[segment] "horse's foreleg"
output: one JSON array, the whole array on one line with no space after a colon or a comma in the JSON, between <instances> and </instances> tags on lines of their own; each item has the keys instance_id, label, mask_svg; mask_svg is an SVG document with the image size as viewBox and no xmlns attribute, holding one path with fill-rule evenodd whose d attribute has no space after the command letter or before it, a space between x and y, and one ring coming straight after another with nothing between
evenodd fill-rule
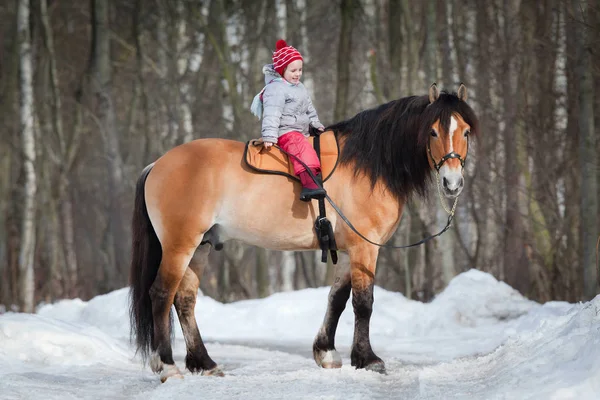
<instances>
[{"instance_id":1,"label":"horse's foreleg","mask_svg":"<svg viewBox=\"0 0 600 400\"><path fill-rule=\"evenodd\" d=\"M198 289L201 277L204 269L208 261L208 254L211 245L205 244L198 249L197 256L186 271L183 279L176 293L174 302L175 306L185 339L187 351L186 358L186 366L189 371L193 373L202 373L202 375L210 375L223 376L222 372L208 354L207 350L201 337L194 313Z\"/></svg>"},{"instance_id":2,"label":"horse's foreleg","mask_svg":"<svg viewBox=\"0 0 600 400\"><path fill-rule=\"evenodd\" d=\"M154 325L152 347L153 353L150 362L150 366L155 373L160 373L160 378L162 382L166 381L169 377L182 377L181 373L174 363L170 338L171 327L170 312L174 299L177 290L183 277L190 259L190 255L175 253L171 251L163 251L161 263L155 280L151 287L150 292Z\"/></svg>"},{"instance_id":3,"label":"horse's foreleg","mask_svg":"<svg viewBox=\"0 0 600 400\"><path fill-rule=\"evenodd\" d=\"M341 368L342 361L335 347L335 335L339 319L346 306L347 301L350 295L351 287L350 269L347 255L340 253L340 259L336 269L334 281L329 293L327 310L321 327L313 343L313 356L315 361L320 367L327 368Z\"/></svg>"},{"instance_id":4,"label":"horse's foreleg","mask_svg":"<svg viewBox=\"0 0 600 400\"><path fill-rule=\"evenodd\" d=\"M357 368L364 368L385 374L385 364L372 350L370 342L369 328L372 311L373 301L373 294L375 271L377 255L377 249L365 246L350 253L351 261L351 270L352 300L355 316L355 326L353 344L351 354L351 365Z\"/></svg>"}]
</instances>

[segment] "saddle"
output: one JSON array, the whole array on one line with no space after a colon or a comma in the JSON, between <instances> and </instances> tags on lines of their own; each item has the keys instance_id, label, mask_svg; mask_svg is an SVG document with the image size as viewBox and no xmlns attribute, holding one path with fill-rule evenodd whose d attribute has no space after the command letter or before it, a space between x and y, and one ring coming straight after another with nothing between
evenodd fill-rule
<instances>
[{"instance_id":1,"label":"saddle","mask_svg":"<svg viewBox=\"0 0 600 400\"><path fill-rule=\"evenodd\" d=\"M288 156L275 147L265 149L262 139L254 139L246 143L244 154L244 160L250 168L260 173L277 174L299 181L298 177L294 173L293 166ZM321 163L321 174L323 182L330 178L337 166L339 155L339 144L333 131L327 131L315 136L311 135L308 139L315 149ZM322 253L321 261L326 263L328 251L331 255L332 263L337 265L337 246L332 225L326 217L325 202L323 198L318 198L319 214L314 225L316 234Z\"/></svg>"},{"instance_id":2,"label":"saddle","mask_svg":"<svg viewBox=\"0 0 600 400\"><path fill-rule=\"evenodd\" d=\"M263 140L261 138L247 141L244 153L244 160L249 167L257 172L282 175L298 181L300 179L294 174L293 165L289 161L289 157L278 149L274 147L267 149L263 146ZM336 137L333 131L327 131L319 135L320 141L320 149L321 173L325 182L333 173L337 166L339 153L339 145ZM314 148L314 135L307 138Z\"/></svg>"}]
</instances>

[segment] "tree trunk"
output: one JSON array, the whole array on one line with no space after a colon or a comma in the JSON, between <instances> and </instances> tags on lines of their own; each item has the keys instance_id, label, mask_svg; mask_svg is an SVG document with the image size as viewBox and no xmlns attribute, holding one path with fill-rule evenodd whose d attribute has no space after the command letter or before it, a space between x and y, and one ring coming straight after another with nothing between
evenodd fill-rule
<instances>
[{"instance_id":1,"label":"tree trunk","mask_svg":"<svg viewBox=\"0 0 600 400\"><path fill-rule=\"evenodd\" d=\"M232 60L229 40L226 31L226 23L227 19L224 0L212 0L209 12L211 16L206 23L206 36L210 45L214 50L220 66L222 78L227 84L227 93L229 98L233 120L232 128L232 132L236 134L237 139L247 140L248 131L244 129L243 115L251 115L246 111L246 106L243 102L243 99L238 92L237 72Z\"/></svg>"},{"instance_id":2,"label":"tree trunk","mask_svg":"<svg viewBox=\"0 0 600 400\"><path fill-rule=\"evenodd\" d=\"M453 64L451 54L450 37L450 33L448 17L448 12L449 2L445 0L437 0L437 26L438 40L440 48L439 51L441 55L442 85L447 91L456 90L453 86L456 86L453 77ZM460 77L461 81L466 80L466 77Z\"/></svg>"},{"instance_id":3,"label":"tree trunk","mask_svg":"<svg viewBox=\"0 0 600 400\"><path fill-rule=\"evenodd\" d=\"M65 290L68 296L73 297L77 295L75 289L78 282L78 270L74 239L74 231L71 198L69 192L70 184L69 175L74 158L79 146L80 126L76 116L71 142L67 141L63 126L61 94L59 88L59 79L55 53L52 27L49 20L47 9L47 0L40 0L40 7L44 41L49 60L49 71L52 96L52 126L59 145L58 170L59 168L58 189L56 195L59 211L60 230L63 241L61 246L63 255L60 259L64 259L67 275L64 280L65 284Z\"/></svg>"},{"instance_id":4,"label":"tree trunk","mask_svg":"<svg viewBox=\"0 0 600 400\"><path fill-rule=\"evenodd\" d=\"M504 24L504 53L502 61L503 83L502 95L504 107L504 120L513 122L507 123L504 130L505 174L505 185L506 201L504 247L504 278L509 285L526 295L529 288L528 266L524 264L524 228L520 210L520 199L521 177L518 165L518 138L514 126L517 114L515 98L523 94L516 90L514 79L516 75L514 63L515 63L513 50L516 43L516 36L515 29L512 24ZM514 0L504 0L503 12L505 20L512 20L517 9Z\"/></svg>"},{"instance_id":5,"label":"tree trunk","mask_svg":"<svg viewBox=\"0 0 600 400\"><path fill-rule=\"evenodd\" d=\"M262 36L262 43L265 48L269 50L269 54L275 50L275 45L280 33L279 19L277 15L277 0L265 0L265 16L264 14L265 24L263 25Z\"/></svg>"},{"instance_id":6,"label":"tree trunk","mask_svg":"<svg viewBox=\"0 0 600 400\"><path fill-rule=\"evenodd\" d=\"M229 302L230 284L230 276L229 269L234 267L232 264L232 260L225 255L223 264L220 267L217 274L218 300L222 302Z\"/></svg>"},{"instance_id":7,"label":"tree trunk","mask_svg":"<svg viewBox=\"0 0 600 400\"><path fill-rule=\"evenodd\" d=\"M299 49L303 48L302 47L301 24L301 14L295 0L285 0L286 17L286 21L285 30L286 28L285 38L288 44Z\"/></svg>"},{"instance_id":8,"label":"tree trunk","mask_svg":"<svg viewBox=\"0 0 600 400\"><path fill-rule=\"evenodd\" d=\"M266 249L256 247L256 279L257 293L259 298L263 298L269 296L269 267L267 253Z\"/></svg>"},{"instance_id":9,"label":"tree trunk","mask_svg":"<svg viewBox=\"0 0 600 400\"><path fill-rule=\"evenodd\" d=\"M352 33L358 9L357 0L342 0L340 8L341 14L341 26L337 58L337 74L336 97L334 116L335 121L343 120L347 117L349 97L350 79L350 67L352 59Z\"/></svg>"},{"instance_id":10,"label":"tree trunk","mask_svg":"<svg viewBox=\"0 0 600 400\"><path fill-rule=\"evenodd\" d=\"M36 210L36 195L37 187L35 167L36 158L34 130L33 69L32 65L31 42L29 27L30 8L29 0L19 0L17 18L18 22L18 37L20 48L19 54L20 64L20 122L24 179L23 202L21 222L21 236L19 258L19 305L22 312L34 312L34 264L36 220L35 216Z\"/></svg>"},{"instance_id":11,"label":"tree trunk","mask_svg":"<svg viewBox=\"0 0 600 400\"><path fill-rule=\"evenodd\" d=\"M456 62L456 69L458 77L462 81L466 81L467 62L469 59L469 51L465 45L470 42L466 27L469 23L468 19L468 15L465 11L465 7L463 1L452 1L452 18L453 22L451 26L455 44Z\"/></svg>"},{"instance_id":12,"label":"tree trunk","mask_svg":"<svg viewBox=\"0 0 600 400\"><path fill-rule=\"evenodd\" d=\"M282 282L282 291L294 291L294 276L296 269L296 261L294 256L294 252L290 251L283 251L282 254L281 270Z\"/></svg>"},{"instance_id":13,"label":"tree trunk","mask_svg":"<svg viewBox=\"0 0 600 400\"><path fill-rule=\"evenodd\" d=\"M77 297L80 295L78 290L79 278L79 272L77 259L77 255L75 249L75 240L73 216L73 209L68 181L64 180L60 183L61 202L60 205L60 214L62 227L63 245L63 251L67 276L64 280L65 284L65 289L69 297Z\"/></svg>"},{"instance_id":14,"label":"tree trunk","mask_svg":"<svg viewBox=\"0 0 600 400\"><path fill-rule=\"evenodd\" d=\"M255 2L249 1L247 2L242 2L242 10L244 17L244 23L246 31L247 55L247 70L248 78L247 83L250 96L254 96L263 87L264 83L262 71L263 59L258 57L263 53L259 47L260 41L260 36L261 24L267 23L261 16L263 12L264 1L261 1L259 7ZM256 61L260 59L260 62Z\"/></svg>"},{"instance_id":15,"label":"tree trunk","mask_svg":"<svg viewBox=\"0 0 600 400\"><path fill-rule=\"evenodd\" d=\"M112 76L111 67L109 12L109 0L91 0L92 48L89 70L92 95L95 101L95 109L103 137L108 179L109 222L110 236L108 243L112 252L112 259L107 267L108 279L108 288L116 288L126 283L127 255L129 251L127 247L128 242L124 224L123 210L121 209L123 184L123 165L120 152L119 137L113 99L111 91L111 80Z\"/></svg>"},{"instance_id":16,"label":"tree trunk","mask_svg":"<svg viewBox=\"0 0 600 400\"><path fill-rule=\"evenodd\" d=\"M424 28L419 31L418 17L419 13L415 9L417 5L409 0L403 0L402 6L403 24L405 28L406 34L407 49L406 50L407 89L407 95L414 95L418 90L419 94L422 90L421 87L421 79L419 79L419 66L420 62L419 55L419 44L421 39L421 33L424 32ZM419 5L423 6L420 2Z\"/></svg>"},{"instance_id":17,"label":"tree trunk","mask_svg":"<svg viewBox=\"0 0 600 400\"><path fill-rule=\"evenodd\" d=\"M386 97L397 98L402 97L402 74L403 56L402 51L404 44L404 36L402 30L403 11L402 4L402 0L389 0L388 11L388 39L387 37L390 68L390 72L391 78L389 83L391 87L386 94ZM388 88L387 82L383 87Z\"/></svg>"},{"instance_id":18,"label":"tree trunk","mask_svg":"<svg viewBox=\"0 0 600 400\"><path fill-rule=\"evenodd\" d=\"M399 254L398 256L398 260L402 260L402 264L404 265L404 294L406 298L413 299L413 269L410 260L410 249L398 249ZM410 212L405 208L403 213L402 222L403 227L400 237L405 239L404 244L410 244L412 227L411 229L413 219Z\"/></svg>"},{"instance_id":19,"label":"tree trunk","mask_svg":"<svg viewBox=\"0 0 600 400\"><path fill-rule=\"evenodd\" d=\"M178 104L180 105L179 116L180 123L182 127L180 137L182 143L188 142L193 140L192 112L190 108L189 94L190 90L189 86L185 80L186 73L188 69L190 51L187 49L190 35L187 28L185 10L182 2L177 2L177 15L178 19L177 24L177 54L178 60L177 67L178 80Z\"/></svg>"},{"instance_id":20,"label":"tree trunk","mask_svg":"<svg viewBox=\"0 0 600 400\"><path fill-rule=\"evenodd\" d=\"M576 20L574 22L572 6L567 2L563 2L561 6L565 21L566 39L566 60L565 71L567 83L566 94L566 113L567 117L566 136L568 142L566 156L573 161L572 166L565 177L565 186L564 191L565 195L565 211L566 241L563 259L565 264L564 273L568 290L564 300L572 302L582 298L583 288L580 283L583 276L583 264L580 268L572 268L570 260L576 260L580 253L579 246L579 209L581 196L579 183L580 173L577 169L579 154L578 141L579 135L578 112L578 104L579 82L577 78L577 69L578 65L577 54L577 46Z\"/></svg>"},{"instance_id":21,"label":"tree trunk","mask_svg":"<svg viewBox=\"0 0 600 400\"><path fill-rule=\"evenodd\" d=\"M438 59L437 61L438 48L437 43L440 43L441 62L442 76L446 90L450 91L455 89L450 87L453 65L450 60L450 47L448 31L447 11L446 10L447 6L446 2L439 0L429 0L427 18L427 31L426 54L425 61L427 73L427 84L438 81ZM446 284L456 275L453 256L454 251L449 250L455 248L454 231L450 230L433 242L431 246L431 251L429 255L430 260L436 267L439 266L442 278L444 284ZM442 207L438 207L435 215L426 216L428 226L434 230L439 226L444 226L448 218L448 216ZM436 18L436 5L437 7L437 21Z\"/></svg>"},{"instance_id":22,"label":"tree trunk","mask_svg":"<svg viewBox=\"0 0 600 400\"><path fill-rule=\"evenodd\" d=\"M428 0L425 6L426 14L426 27L425 31L426 37L423 61L425 74L425 81L427 86L431 85L431 83L438 81L437 66L437 52L438 48L437 43L438 38L436 32L439 27L436 27L436 0Z\"/></svg>"},{"instance_id":23,"label":"tree trunk","mask_svg":"<svg viewBox=\"0 0 600 400\"><path fill-rule=\"evenodd\" d=\"M596 268L596 262L595 255L600 223L598 216L597 179L598 157L596 150L597 131L595 133L594 118L594 100L592 66L591 62L593 43L589 40L591 27L587 23L590 6L586 0L573 0L574 14L576 21L580 21L576 26L577 38L577 76L579 83L579 153L581 180L581 196L580 213L581 225L580 230L584 288L584 297L588 300L593 298L598 292L598 272Z\"/></svg>"},{"instance_id":24,"label":"tree trunk","mask_svg":"<svg viewBox=\"0 0 600 400\"><path fill-rule=\"evenodd\" d=\"M477 147L477 156L475 160L475 167L478 177L473 186L473 193L468 193L474 197L474 202L478 203L478 207L472 207L480 234L477 239L479 246L482 250L480 256L476 258L476 265L481 268L493 265L494 253L490 244L498 240L495 227L492 203L492 170L490 166L490 158L493 153L492 149L497 138L496 131L493 127L493 106L491 98L492 73L491 56L491 38L493 30L491 26L491 19L489 15L489 6L487 0L476 0L477 63L478 77L475 89L478 96L480 110L479 114L480 128L482 134Z\"/></svg>"},{"instance_id":25,"label":"tree trunk","mask_svg":"<svg viewBox=\"0 0 600 400\"><path fill-rule=\"evenodd\" d=\"M18 122L16 123L3 125L3 137L6 141L0 141L2 152L0 159L0 194L2 195L0 207L1 216L0 237L1 242L0 249L0 260L4 260L0 277L0 290L2 294L0 302L9 306L18 302L18 296L17 292L18 246L19 236L17 224L17 203L14 199L18 197L17 185L15 185L15 178L20 167L20 155L11 144L17 142ZM16 116L19 112L18 104L19 100L19 44L16 39L5 44L0 40L0 116ZM17 10L11 7L11 12L4 14L8 21L6 30L13 38L17 38ZM9 59L5 63L5 56Z\"/></svg>"},{"instance_id":26,"label":"tree trunk","mask_svg":"<svg viewBox=\"0 0 600 400\"><path fill-rule=\"evenodd\" d=\"M7 195L10 194L10 178L12 155L13 151L6 151L0 146L0 193L4 194L0 200L0 260L5 260L0 263L0 304L9 304L11 300L10 297L10 279L8 242L9 242L8 228L7 207L8 200Z\"/></svg>"}]
</instances>

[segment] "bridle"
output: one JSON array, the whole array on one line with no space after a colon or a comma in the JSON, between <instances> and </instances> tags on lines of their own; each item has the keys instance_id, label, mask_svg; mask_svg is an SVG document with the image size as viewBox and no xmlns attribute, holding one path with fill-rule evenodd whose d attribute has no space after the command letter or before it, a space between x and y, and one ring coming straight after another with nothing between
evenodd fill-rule
<instances>
[{"instance_id":1,"label":"bridle","mask_svg":"<svg viewBox=\"0 0 600 400\"><path fill-rule=\"evenodd\" d=\"M464 158L459 154L453 151L448 153L442 157L439 163L436 163L431 151L430 144L431 139L428 140L427 145L427 151L429 155L433 165L436 171L437 183L438 194L440 198L440 202L443 208L449 216L449 222L453 219L457 204L458 196L454 199L452 207L453 208L449 208L442 193L440 181L440 177L439 172L444 163L450 159L458 159L461 165L462 170L464 170L468 154L469 146L469 137L467 134L466 138L467 142L467 150Z\"/></svg>"},{"instance_id":2,"label":"bridle","mask_svg":"<svg viewBox=\"0 0 600 400\"><path fill-rule=\"evenodd\" d=\"M469 145L469 137L467 134L466 138L467 142L467 151L464 158L459 154L453 151L448 153L442 157L439 163L436 163L431 151L430 144L430 139L428 140L427 145L427 150L430 157L433 165L439 175L439 171L444 163L450 159L459 159L462 169L465 169L466 159L468 155Z\"/></svg>"}]
</instances>

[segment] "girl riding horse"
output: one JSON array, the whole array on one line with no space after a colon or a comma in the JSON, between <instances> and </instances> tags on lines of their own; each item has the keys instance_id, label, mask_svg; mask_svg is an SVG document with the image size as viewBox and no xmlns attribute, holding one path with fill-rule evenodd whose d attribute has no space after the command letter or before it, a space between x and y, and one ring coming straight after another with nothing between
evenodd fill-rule
<instances>
[{"instance_id":1,"label":"girl riding horse","mask_svg":"<svg viewBox=\"0 0 600 400\"><path fill-rule=\"evenodd\" d=\"M151 367L162 379L183 375L173 361L170 314L173 303L181 324L187 349L185 361L188 370L208 375L223 375L221 370L208 354L196 323L195 306L199 284L211 247L219 249L227 239L237 239L249 244L276 250L305 250L318 249L313 222L318 212L314 204L299 201L300 186L291 178L256 173L243 162L244 143L222 139L200 139L177 146L143 170L137 184L132 227L133 251L131 269L131 327L142 357L151 356ZM360 233L373 242L386 243L398 227L405 203L413 194L424 195L430 179L435 178L446 198L457 198L464 185L463 173L470 137L478 133L477 118L467 102L466 88L462 84L456 93L440 93L434 83L428 95L405 97L362 112L350 119L331 126L340 143L340 164L325 184L328 194ZM335 334L339 318L351 293L355 319L351 363L354 367L385 372L385 364L372 350L369 331L373 302L373 290L379 247L362 239L327 205L329 218L334 228L338 248L348 255L338 264L323 323L314 341L313 352L316 363L323 368L340 368L342 363L335 347ZM189 264L196 252L196 262Z\"/></svg>"}]
</instances>

